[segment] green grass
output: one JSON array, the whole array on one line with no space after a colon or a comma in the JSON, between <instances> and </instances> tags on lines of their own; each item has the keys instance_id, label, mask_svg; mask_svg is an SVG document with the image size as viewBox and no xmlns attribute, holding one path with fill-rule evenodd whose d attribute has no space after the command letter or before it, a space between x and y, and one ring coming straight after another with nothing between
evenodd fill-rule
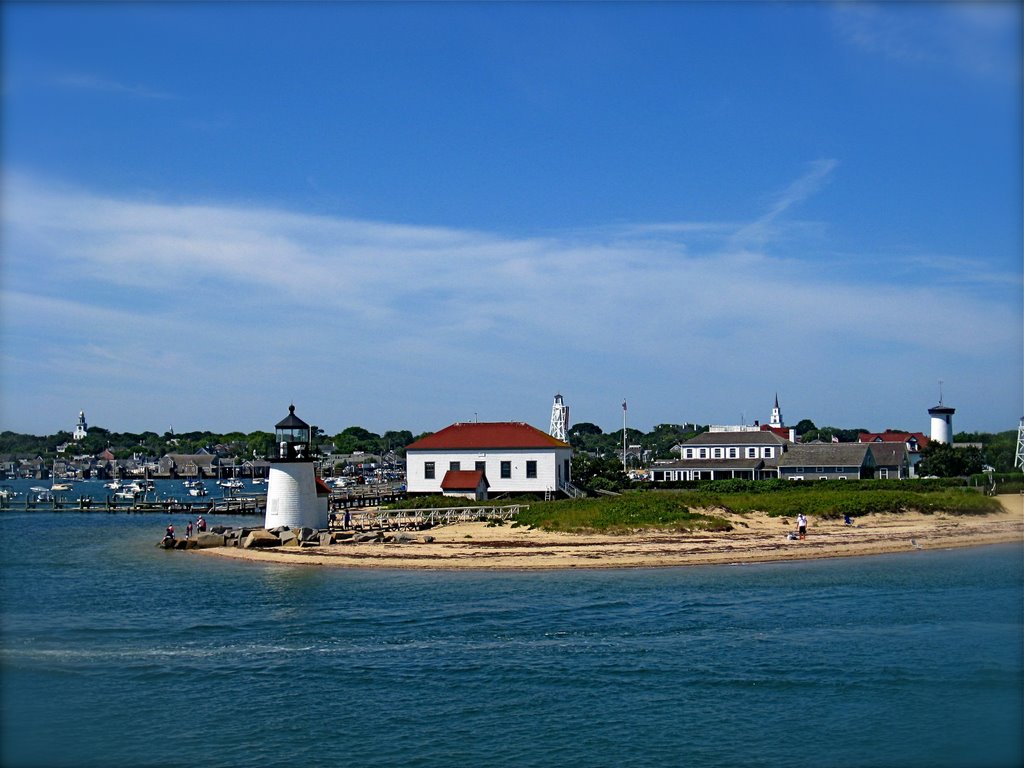
<instances>
[{"instance_id":1,"label":"green grass","mask_svg":"<svg viewBox=\"0 0 1024 768\"><path fill-rule=\"evenodd\" d=\"M788 483L784 481L759 481L755 483L736 482L723 485L710 484L694 490L638 490L611 497L592 497L574 500L539 501L535 499L496 500L488 503L496 507L518 502L530 506L521 510L515 525L536 527L555 531L622 533L643 529L686 531L731 531L730 522L712 512L693 511L721 509L740 514L757 512L778 517L801 514L820 519L839 519L846 513L855 518L871 514L896 514L913 511L929 514L940 512L956 515L989 514L1003 509L998 501L973 489L948 487L944 485L906 487L906 482L880 485L852 482ZM408 499L397 506L409 508L467 506L480 506L488 504L439 496Z\"/></svg>"},{"instance_id":2,"label":"green grass","mask_svg":"<svg viewBox=\"0 0 1024 768\"><path fill-rule=\"evenodd\" d=\"M680 494L630 493L621 496L572 500L562 500L533 504L528 510L520 511L518 519L519 524L561 531L596 531L612 533L654 528L681 531L731 531L731 525L721 517L691 511L686 500Z\"/></svg>"},{"instance_id":3,"label":"green grass","mask_svg":"<svg viewBox=\"0 0 1024 768\"><path fill-rule=\"evenodd\" d=\"M841 488L830 482L826 487L817 486L796 488L765 493L744 492L732 493L718 493L710 491L678 492L694 507L719 507L737 513L761 512L771 516L791 516L801 513L823 519L835 519L847 514L855 518L871 514L895 514L913 511L929 514L937 512L944 512L956 515L987 514L1003 509L997 500L970 489L960 488L943 488L931 491L852 488Z\"/></svg>"}]
</instances>

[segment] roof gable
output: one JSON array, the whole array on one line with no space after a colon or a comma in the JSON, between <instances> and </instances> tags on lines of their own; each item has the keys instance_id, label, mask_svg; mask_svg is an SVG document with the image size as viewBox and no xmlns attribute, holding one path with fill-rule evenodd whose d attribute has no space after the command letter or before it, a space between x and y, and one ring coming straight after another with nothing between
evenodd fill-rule
<instances>
[{"instance_id":1,"label":"roof gable","mask_svg":"<svg viewBox=\"0 0 1024 768\"><path fill-rule=\"evenodd\" d=\"M470 422L468 423L456 423L414 442L407 447L405 451L425 450L546 449L569 448L568 444L549 435L523 422Z\"/></svg>"},{"instance_id":2,"label":"roof gable","mask_svg":"<svg viewBox=\"0 0 1024 768\"><path fill-rule=\"evenodd\" d=\"M479 470L448 470L442 480L441 485L442 490L477 490L482 482L485 487L490 487L483 472Z\"/></svg>"}]
</instances>

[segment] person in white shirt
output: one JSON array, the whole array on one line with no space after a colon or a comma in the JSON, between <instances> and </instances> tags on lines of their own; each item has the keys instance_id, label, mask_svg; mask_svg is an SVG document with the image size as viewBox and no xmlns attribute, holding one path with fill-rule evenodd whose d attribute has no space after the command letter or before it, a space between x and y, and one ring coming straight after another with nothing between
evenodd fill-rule
<instances>
[{"instance_id":1,"label":"person in white shirt","mask_svg":"<svg viewBox=\"0 0 1024 768\"><path fill-rule=\"evenodd\" d=\"M807 520L806 516L802 513L800 513L797 518L799 534L799 537L802 541L806 536L807 524Z\"/></svg>"}]
</instances>

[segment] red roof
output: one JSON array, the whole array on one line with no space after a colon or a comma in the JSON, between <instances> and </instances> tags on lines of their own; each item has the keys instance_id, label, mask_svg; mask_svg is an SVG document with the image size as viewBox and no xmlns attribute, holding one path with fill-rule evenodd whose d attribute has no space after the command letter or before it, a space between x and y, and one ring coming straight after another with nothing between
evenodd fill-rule
<instances>
[{"instance_id":1,"label":"red roof","mask_svg":"<svg viewBox=\"0 0 1024 768\"><path fill-rule=\"evenodd\" d=\"M915 440L920 448L924 448L929 443L930 439L922 433L910 433L887 430L882 433L859 433L858 438L858 442L863 443L896 442L907 443Z\"/></svg>"},{"instance_id":2,"label":"red roof","mask_svg":"<svg viewBox=\"0 0 1024 768\"><path fill-rule=\"evenodd\" d=\"M406 450L477 450L553 448L568 448L569 445L525 423L519 422L471 422L454 424L412 443Z\"/></svg>"},{"instance_id":3,"label":"red roof","mask_svg":"<svg viewBox=\"0 0 1024 768\"><path fill-rule=\"evenodd\" d=\"M441 485L442 490L475 490L479 487L481 480L488 485L483 472L479 470L448 470L442 480Z\"/></svg>"}]
</instances>

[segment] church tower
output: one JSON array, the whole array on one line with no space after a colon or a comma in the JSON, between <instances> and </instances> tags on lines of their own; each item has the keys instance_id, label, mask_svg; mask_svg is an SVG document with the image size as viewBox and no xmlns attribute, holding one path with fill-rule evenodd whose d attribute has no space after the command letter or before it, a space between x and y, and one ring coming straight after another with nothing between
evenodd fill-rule
<instances>
[{"instance_id":1,"label":"church tower","mask_svg":"<svg viewBox=\"0 0 1024 768\"><path fill-rule=\"evenodd\" d=\"M774 429L777 429L783 426L782 416L777 393L776 393L769 426Z\"/></svg>"},{"instance_id":2,"label":"church tower","mask_svg":"<svg viewBox=\"0 0 1024 768\"><path fill-rule=\"evenodd\" d=\"M87 426L84 414L84 411L80 411L77 424L72 434L73 440L78 441L84 439L87 435Z\"/></svg>"}]
</instances>

